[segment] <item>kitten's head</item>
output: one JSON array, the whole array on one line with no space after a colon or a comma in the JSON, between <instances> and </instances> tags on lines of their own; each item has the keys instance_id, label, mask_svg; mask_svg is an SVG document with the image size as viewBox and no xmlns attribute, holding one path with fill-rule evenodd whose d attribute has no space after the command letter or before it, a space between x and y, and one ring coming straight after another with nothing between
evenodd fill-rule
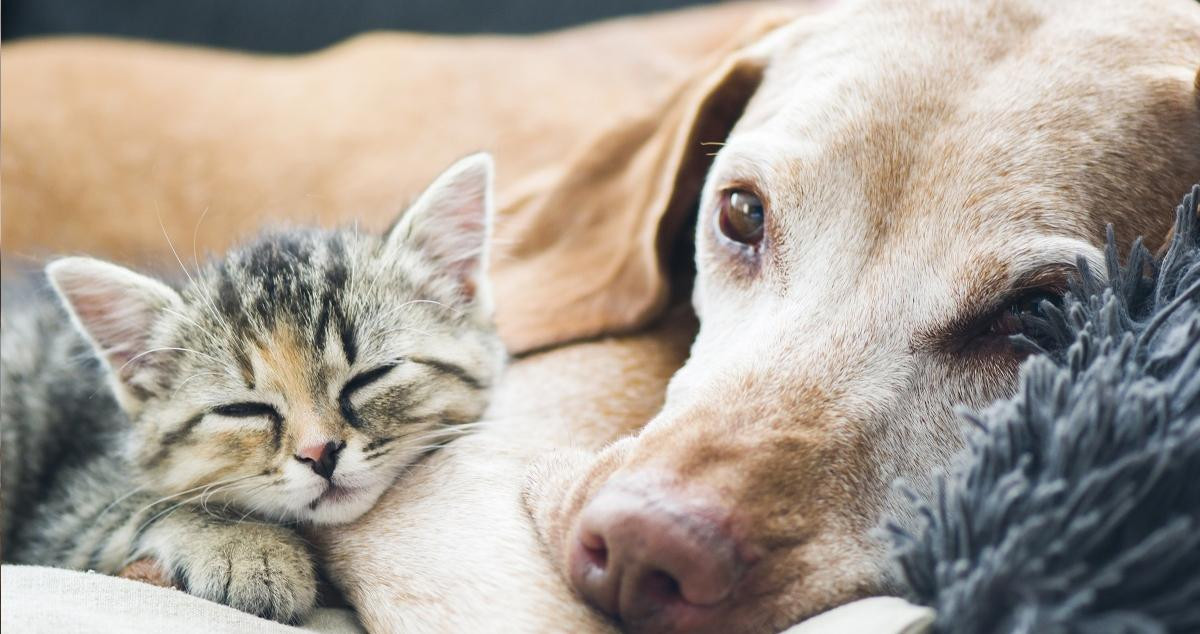
<instances>
[{"instance_id":1,"label":"kitten's head","mask_svg":"<svg viewBox=\"0 0 1200 634\"><path fill-rule=\"evenodd\" d=\"M80 328L107 364L116 397L134 424L130 451L146 485L218 508L227 504L274 519L328 523L350 521L369 509L394 478L423 453L481 415L504 354L494 330L484 270L490 222L491 158L478 154L464 159L444 173L383 237L352 231L297 231L267 235L206 267L180 290L115 265L84 258L61 259L48 266L48 275Z\"/></svg>"}]
</instances>

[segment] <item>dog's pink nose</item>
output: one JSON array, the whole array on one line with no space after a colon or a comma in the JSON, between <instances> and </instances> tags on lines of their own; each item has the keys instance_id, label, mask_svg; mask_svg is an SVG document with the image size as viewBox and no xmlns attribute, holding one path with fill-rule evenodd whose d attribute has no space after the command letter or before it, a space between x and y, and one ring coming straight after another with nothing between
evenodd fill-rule
<instances>
[{"instance_id":1,"label":"dog's pink nose","mask_svg":"<svg viewBox=\"0 0 1200 634\"><path fill-rule=\"evenodd\" d=\"M621 621L629 630L658 632L723 630L721 605L732 594L746 564L729 529L729 512L693 493L681 495L638 478L629 478L607 484L583 509L569 561L571 582L590 603Z\"/></svg>"}]
</instances>

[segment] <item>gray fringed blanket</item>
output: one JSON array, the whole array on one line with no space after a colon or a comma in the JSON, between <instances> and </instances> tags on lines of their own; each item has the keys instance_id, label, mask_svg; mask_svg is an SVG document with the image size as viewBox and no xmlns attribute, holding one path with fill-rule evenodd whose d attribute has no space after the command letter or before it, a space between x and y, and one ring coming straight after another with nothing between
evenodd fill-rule
<instances>
[{"instance_id":1,"label":"gray fringed blanket","mask_svg":"<svg viewBox=\"0 0 1200 634\"><path fill-rule=\"evenodd\" d=\"M896 557L915 602L936 608L936 632L1200 632L1200 218L1200 186L1195 186L1178 210L1173 239L1164 258L1156 262L1138 241L1124 266L1119 264L1110 228L1107 255L1108 282L1101 282L1084 264L1061 310L1046 306L1048 318L1029 325L1057 345L1040 351L1023 366L1017 395L969 418L975 425L964 460L939 480L933 500L915 499L925 524L915 535L891 524Z\"/></svg>"}]
</instances>

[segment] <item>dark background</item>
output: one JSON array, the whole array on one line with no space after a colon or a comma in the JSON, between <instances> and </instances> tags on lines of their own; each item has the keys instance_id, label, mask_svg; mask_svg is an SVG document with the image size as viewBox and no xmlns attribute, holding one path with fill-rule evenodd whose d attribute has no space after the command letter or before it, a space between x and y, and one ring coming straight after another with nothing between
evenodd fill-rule
<instances>
[{"instance_id":1,"label":"dark background","mask_svg":"<svg viewBox=\"0 0 1200 634\"><path fill-rule=\"evenodd\" d=\"M214 0L4 0L0 5L0 36L6 41L30 36L58 34L98 34L208 45L264 52L301 52L317 49L360 32L385 29L453 33L528 33L549 30L619 15L644 13L712 2L707 0Z\"/></svg>"}]
</instances>

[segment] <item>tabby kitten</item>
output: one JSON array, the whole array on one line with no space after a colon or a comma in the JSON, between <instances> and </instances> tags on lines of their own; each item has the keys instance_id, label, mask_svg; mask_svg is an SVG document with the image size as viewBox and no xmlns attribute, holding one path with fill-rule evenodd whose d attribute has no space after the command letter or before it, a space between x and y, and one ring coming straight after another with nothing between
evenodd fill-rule
<instances>
[{"instance_id":1,"label":"tabby kitten","mask_svg":"<svg viewBox=\"0 0 1200 634\"><path fill-rule=\"evenodd\" d=\"M490 321L490 301L483 274L490 219L491 158L476 154L444 172L384 237L341 231L300 230L265 236L204 268L180 290L104 261L73 257L52 262L46 272L67 310L47 301L4 302L0 384L2 388L4 556L10 561L114 572L145 556L158 561L180 587L195 595L282 622L296 621L314 606L317 582L313 554L291 524L349 522L367 511L398 475L436 445L481 416L504 354Z\"/></svg>"}]
</instances>

